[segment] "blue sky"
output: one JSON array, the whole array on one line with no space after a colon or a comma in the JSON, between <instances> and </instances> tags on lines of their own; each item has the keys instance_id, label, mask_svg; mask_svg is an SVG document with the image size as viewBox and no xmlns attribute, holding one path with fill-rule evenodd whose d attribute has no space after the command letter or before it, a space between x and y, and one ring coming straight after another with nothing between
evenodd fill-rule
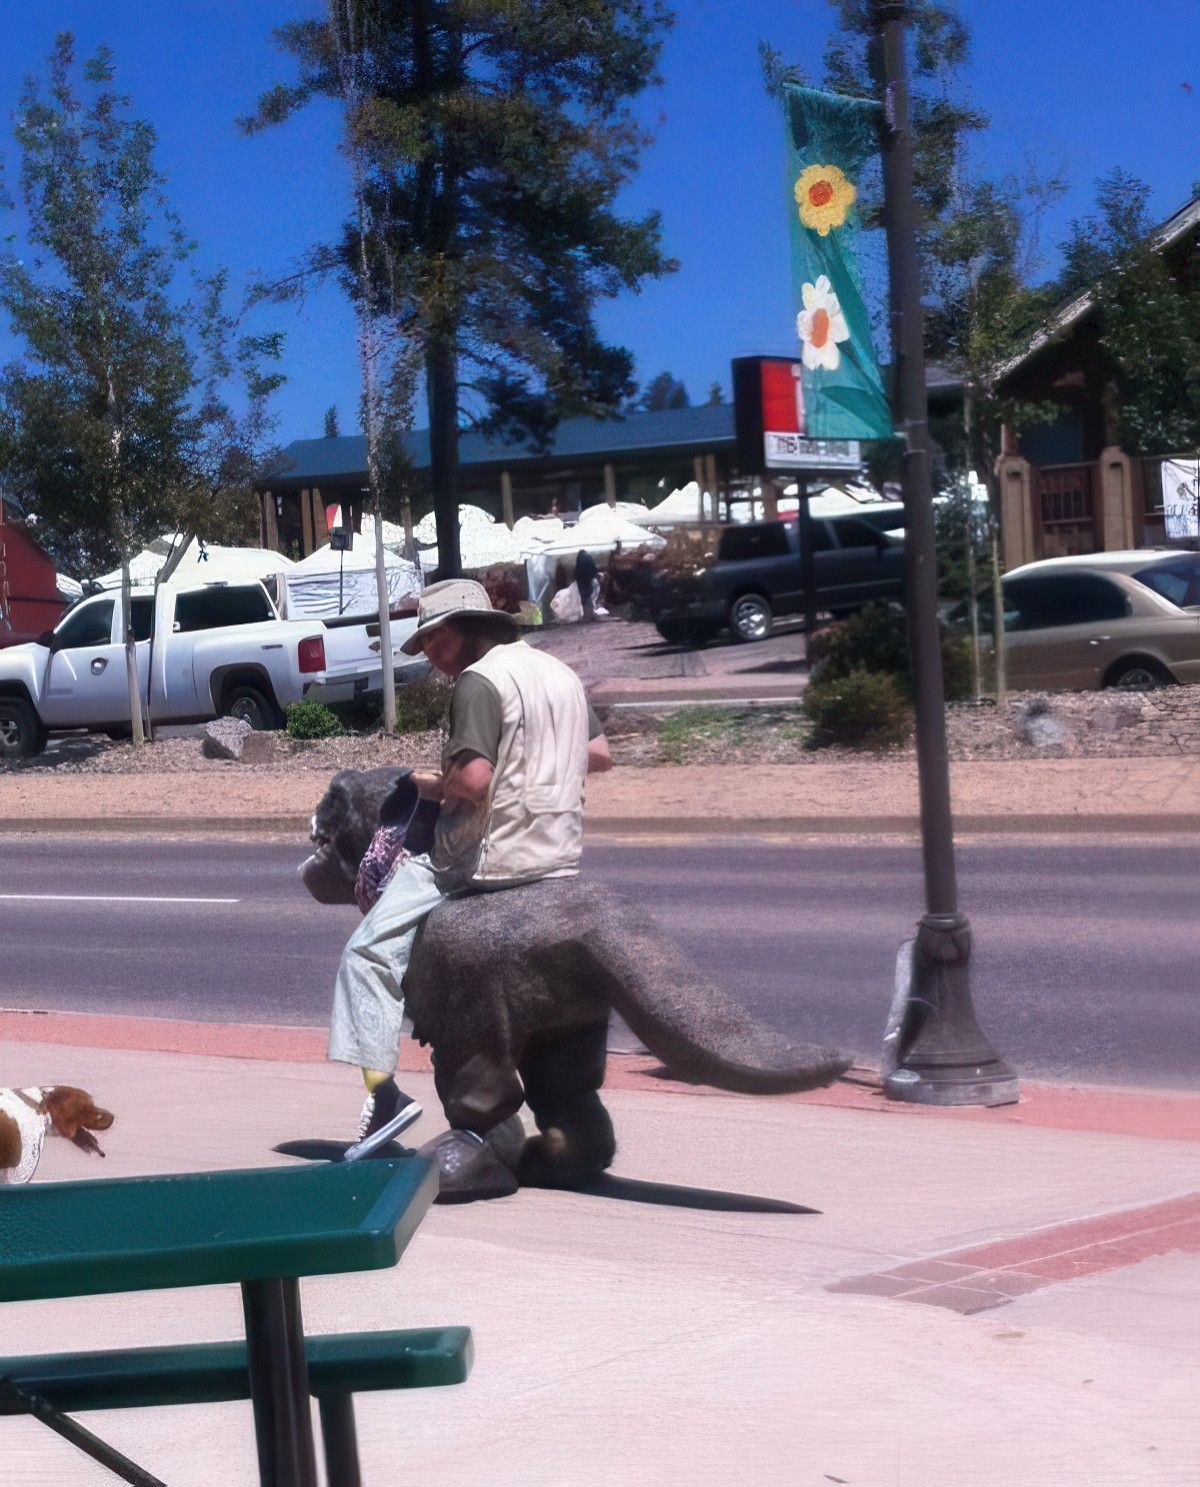
<instances>
[{"instance_id":1,"label":"blue sky","mask_svg":"<svg viewBox=\"0 0 1200 1487\"><path fill-rule=\"evenodd\" d=\"M623 203L630 212L661 209L668 251L681 260L680 273L601 308L603 332L634 352L642 381L669 368L699 402L714 379L728 389L731 356L795 350L781 171L782 139L776 108L763 93L756 49L764 38L817 79L833 10L822 0L678 0L678 21L663 53L663 84L641 108L657 137ZM0 109L6 165L15 166L8 119L25 72L40 69L56 30L73 30L82 56L104 41L115 49L121 84L160 134L159 163L170 179L169 193L201 247L204 266L226 264L238 286L253 272L285 270L308 244L332 233L347 209L346 179L336 151L337 121L331 106L312 109L291 124L247 141L233 125L266 83L289 75L269 36L274 25L324 8L308 0L39 0L33 4L1 0ZM1049 246L1061 241L1070 218L1089 209L1094 178L1119 163L1153 184L1151 209L1160 218L1184 204L1200 174L1200 8L1191 0L972 0L974 54L967 81L975 102L992 114L993 128L982 148L984 164L1000 172L1064 167L1072 188L1045 227ZM351 316L335 288L314 295L305 307L264 310L259 321L286 331L288 384L278 398L281 440L319 435L325 407L337 403L344 432L356 424L357 382ZM0 325L0 358L13 351Z\"/></svg>"}]
</instances>

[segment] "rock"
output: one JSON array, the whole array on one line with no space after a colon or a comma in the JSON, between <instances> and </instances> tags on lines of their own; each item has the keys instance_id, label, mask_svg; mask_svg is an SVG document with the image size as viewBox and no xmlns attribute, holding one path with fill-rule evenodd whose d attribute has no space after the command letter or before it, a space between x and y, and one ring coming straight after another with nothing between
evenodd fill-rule
<instances>
[{"instance_id":1,"label":"rock","mask_svg":"<svg viewBox=\"0 0 1200 1487\"><path fill-rule=\"evenodd\" d=\"M1020 705L1013 722L1014 732L1022 742L1037 748L1058 747L1068 742L1069 731L1063 720L1056 715L1051 701L1043 696L1033 696Z\"/></svg>"},{"instance_id":2,"label":"rock","mask_svg":"<svg viewBox=\"0 0 1200 1487\"><path fill-rule=\"evenodd\" d=\"M202 756L211 759L241 761L246 738L253 732L250 724L242 719L222 717L207 724L201 747Z\"/></svg>"},{"instance_id":3,"label":"rock","mask_svg":"<svg viewBox=\"0 0 1200 1487\"><path fill-rule=\"evenodd\" d=\"M278 755L278 734L270 731L251 731L242 743L240 757L242 764L267 764L276 762Z\"/></svg>"}]
</instances>

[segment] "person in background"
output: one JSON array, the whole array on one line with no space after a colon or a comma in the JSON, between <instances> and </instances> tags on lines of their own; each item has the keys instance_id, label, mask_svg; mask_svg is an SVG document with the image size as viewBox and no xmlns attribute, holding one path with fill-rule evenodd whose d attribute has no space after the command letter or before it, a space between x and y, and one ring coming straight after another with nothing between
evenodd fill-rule
<instances>
[{"instance_id":1,"label":"person in background","mask_svg":"<svg viewBox=\"0 0 1200 1487\"><path fill-rule=\"evenodd\" d=\"M594 604L595 586L599 577L599 571L591 554L585 549L580 549L577 555L574 572L574 581L578 589L583 608L583 617L586 622L596 618Z\"/></svg>"}]
</instances>

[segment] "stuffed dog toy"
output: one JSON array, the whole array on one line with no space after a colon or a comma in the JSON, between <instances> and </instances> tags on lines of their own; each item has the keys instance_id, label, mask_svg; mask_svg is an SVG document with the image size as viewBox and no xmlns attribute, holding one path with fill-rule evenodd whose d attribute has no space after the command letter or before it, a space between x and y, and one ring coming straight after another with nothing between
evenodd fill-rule
<instances>
[{"instance_id":1,"label":"stuffed dog toy","mask_svg":"<svg viewBox=\"0 0 1200 1487\"><path fill-rule=\"evenodd\" d=\"M720 1088L767 1095L829 1085L851 1062L835 1050L795 1042L761 1022L688 961L645 910L603 885L579 877L542 880L500 891L449 898L433 909L418 935L403 988L416 1037L432 1046L437 1089L451 1126L485 1134L527 1103L542 1134L528 1143L517 1173L523 1183L569 1187L609 1165L615 1149L612 1126L597 1096L604 1079L609 1014L613 1008L674 1075ZM406 825L405 847L425 851L433 828L404 770L343 771L334 777L313 818L314 851L299 870L305 885L319 902L354 903L358 867L384 814Z\"/></svg>"},{"instance_id":2,"label":"stuffed dog toy","mask_svg":"<svg viewBox=\"0 0 1200 1487\"><path fill-rule=\"evenodd\" d=\"M109 1130L115 1120L113 1114L97 1106L89 1093L71 1086L54 1085L0 1089L0 1184L26 1183L32 1178L39 1162L45 1137L48 1131L64 1137L84 1151L104 1157L104 1153L92 1132Z\"/></svg>"}]
</instances>

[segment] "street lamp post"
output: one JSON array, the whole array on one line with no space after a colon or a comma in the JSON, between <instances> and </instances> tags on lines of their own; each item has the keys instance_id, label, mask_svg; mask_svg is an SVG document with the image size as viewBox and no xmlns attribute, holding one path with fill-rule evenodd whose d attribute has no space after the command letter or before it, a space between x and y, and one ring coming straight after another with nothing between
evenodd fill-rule
<instances>
[{"instance_id":1,"label":"street lamp post","mask_svg":"<svg viewBox=\"0 0 1200 1487\"><path fill-rule=\"evenodd\" d=\"M902 968L885 1045L885 1090L889 1098L932 1105L1003 1104L1018 1099L1018 1077L990 1045L976 1021L970 990L971 929L967 917L958 908L937 597L936 559L925 382L921 282L914 219L912 145L906 49L906 4L901 0L875 0L875 23L882 47L886 118L883 133L884 212L889 264L892 351L896 373L898 432L903 444L903 488L906 511L907 611L916 693L916 735L926 910Z\"/></svg>"}]
</instances>

